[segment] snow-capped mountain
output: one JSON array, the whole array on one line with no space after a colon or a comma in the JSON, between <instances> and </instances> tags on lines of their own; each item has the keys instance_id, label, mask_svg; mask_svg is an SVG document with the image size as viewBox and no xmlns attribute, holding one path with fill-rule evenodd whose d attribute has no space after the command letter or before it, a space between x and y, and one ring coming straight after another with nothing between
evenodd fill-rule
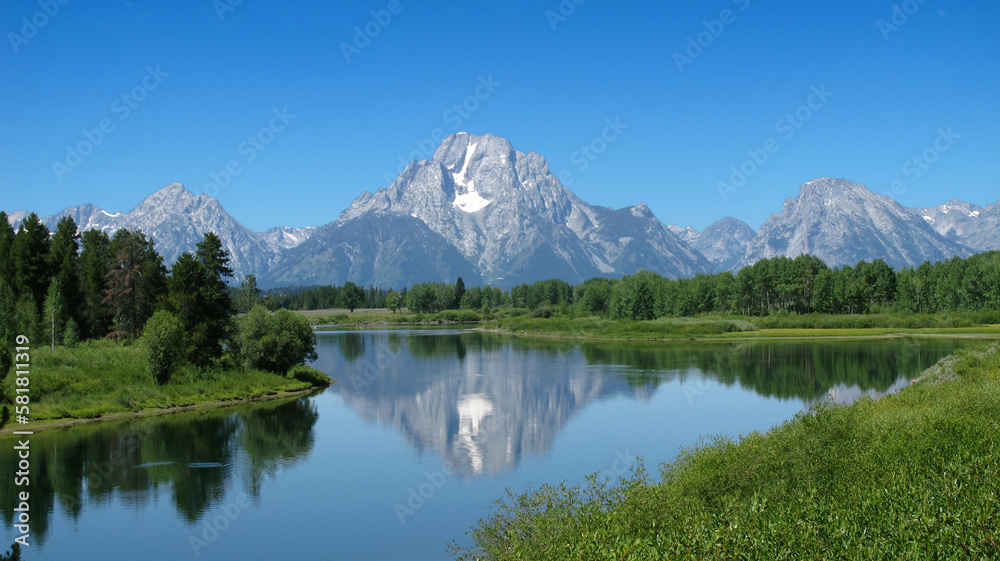
<instances>
[{"instance_id":1,"label":"snow-capped mountain","mask_svg":"<svg viewBox=\"0 0 1000 561\"><path fill-rule=\"evenodd\" d=\"M822 178L801 184L799 197L786 199L781 213L772 215L760 229L737 267L747 266L763 258L809 254L819 257L830 266L853 265L859 261L881 258L895 268L917 266L926 261L939 261L958 255L968 255L972 252L966 247L939 235L926 220L889 197L872 192L864 185L842 179Z\"/></svg>"},{"instance_id":2,"label":"snow-capped mountain","mask_svg":"<svg viewBox=\"0 0 1000 561\"><path fill-rule=\"evenodd\" d=\"M923 209L910 209L925 220L936 232L944 237L961 243L966 234L975 227L984 208L956 199L951 199L945 203L934 207Z\"/></svg>"},{"instance_id":3,"label":"snow-capped mountain","mask_svg":"<svg viewBox=\"0 0 1000 561\"><path fill-rule=\"evenodd\" d=\"M982 210L975 223L969 230L965 231L962 240L964 244L977 251L1000 250L1000 201L988 205Z\"/></svg>"},{"instance_id":4,"label":"snow-capped mountain","mask_svg":"<svg viewBox=\"0 0 1000 561\"><path fill-rule=\"evenodd\" d=\"M459 132L446 138L430 160L413 161L389 187L361 195L335 221L319 229L310 240L283 255L266 278L270 284L283 284L304 276L321 283L343 278L347 270L356 271L356 279L366 283L377 279L405 284L430 280L454 280L453 271L472 270L473 280L506 287L547 278L561 278L575 284L593 276L620 276L645 268L671 277L688 276L711 270L711 264L661 223L644 204L617 210L589 205L564 187L549 171L547 161L538 153L517 151L505 139L488 134L479 136ZM431 277L412 275L405 267L392 274L383 271L394 264L385 257L398 252L409 235L422 249L412 246L405 257L425 263L439 263L440 275ZM320 253L330 256L325 260L312 259ZM373 277L360 274L371 269Z\"/></svg>"},{"instance_id":5,"label":"snow-capped mountain","mask_svg":"<svg viewBox=\"0 0 1000 561\"><path fill-rule=\"evenodd\" d=\"M922 217L934 230L947 239L960 243L978 251L1000 248L1000 202L991 204L985 208L956 199L951 199L945 203L934 207L923 209L911 209L914 213Z\"/></svg>"},{"instance_id":6,"label":"snow-capped mountain","mask_svg":"<svg viewBox=\"0 0 1000 561\"><path fill-rule=\"evenodd\" d=\"M309 239L319 227L312 227L296 228L288 227L274 227L265 231L260 234L261 238L273 249L290 249L296 247Z\"/></svg>"},{"instance_id":7,"label":"snow-capped mountain","mask_svg":"<svg viewBox=\"0 0 1000 561\"><path fill-rule=\"evenodd\" d=\"M91 204L72 207L42 220L52 231L63 216L72 216L81 230L98 229L111 233L121 228L139 228L152 238L169 266L183 251L192 251L205 232L214 231L229 252L236 281L255 273L262 286L337 284L348 282L394 288L429 281L453 281L460 275L468 285L487 283L504 288L556 277L575 284L594 276L619 277L645 268L673 278L730 270L734 271L764 258L813 254L834 267L880 258L897 268L1000 248L1000 201L984 208L955 199L930 209L904 208L893 199L843 179L820 178L801 185L798 197L786 199L781 212L772 215L756 234L746 223L728 216L699 232L694 227L665 226L644 203L616 210L588 204L567 189L549 171L545 158L534 152L522 153L500 136L460 133L447 137L429 160L411 162L391 185L374 193L363 193L333 221L324 226L301 228L277 227L257 233L237 222L212 196L195 195L176 182L156 192L128 212L109 212ZM15 210L8 218L15 227L29 213Z\"/></svg>"},{"instance_id":8,"label":"snow-capped mountain","mask_svg":"<svg viewBox=\"0 0 1000 561\"><path fill-rule=\"evenodd\" d=\"M80 231L96 229L112 235L119 229L140 229L155 242L156 249L164 258L166 264L170 265L184 252L193 252L205 232L214 232L220 239L224 247L230 254L230 266L234 272L234 281L238 282L249 274L258 274L267 270L280 249L293 247L307 239L313 229L286 229L276 228L264 233L253 232L234 219L217 200L204 194L195 195L179 183L174 183L150 195L129 212L111 213L91 204L70 207L56 214L43 218L42 222L53 232L62 217L72 216ZM10 221L16 225L27 216L26 212L11 213Z\"/></svg>"}]
</instances>

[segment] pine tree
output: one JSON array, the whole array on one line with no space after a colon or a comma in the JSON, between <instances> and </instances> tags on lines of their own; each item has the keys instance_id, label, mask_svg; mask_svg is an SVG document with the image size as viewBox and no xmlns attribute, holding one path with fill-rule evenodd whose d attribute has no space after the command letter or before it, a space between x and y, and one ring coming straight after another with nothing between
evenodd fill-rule
<instances>
[{"instance_id":1,"label":"pine tree","mask_svg":"<svg viewBox=\"0 0 1000 561\"><path fill-rule=\"evenodd\" d=\"M211 357L222 356L222 343L229 339L231 332L231 321L233 314L233 306L230 298L226 279L233 277L233 272L228 266L230 259L228 252L222 247L221 241L213 232L207 232L197 246L195 257L207 268L208 274L202 318L209 348L205 349Z\"/></svg>"},{"instance_id":2,"label":"pine tree","mask_svg":"<svg viewBox=\"0 0 1000 561\"><path fill-rule=\"evenodd\" d=\"M79 243L80 237L77 226L72 217L66 216L59 221L56 231L51 240L49 259L50 271L60 282L61 299L68 317L78 321L83 315L84 309L79 279L78 255L80 247Z\"/></svg>"},{"instance_id":3,"label":"pine tree","mask_svg":"<svg viewBox=\"0 0 1000 561\"><path fill-rule=\"evenodd\" d=\"M457 279L455 287L454 302L452 308L457 309L461 308L461 302L464 295L466 291L465 283L460 275Z\"/></svg>"},{"instance_id":4,"label":"pine tree","mask_svg":"<svg viewBox=\"0 0 1000 561\"><path fill-rule=\"evenodd\" d=\"M104 304L106 285L106 278L111 269L112 261L110 247L111 240L106 233L96 230L89 230L82 235L82 248L78 259L79 275L82 304L80 323L83 338L101 338L110 331L112 317L108 306Z\"/></svg>"},{"instance_id":5,"label":"pine tree","mask_svg":"<svg viewBox=\"0 0 1000 561\"><path fill-rule=\"evenodd\" d=\"M242 314L248 313L251 309L257 305L264 305L265 301L260 290L257 286L256 277L251 274L246 277L242 282L238 290L234 304L235 312Z\"/></svg>"},{"instance_id":6,"label":"pine tree","mask_svg":"<svg viewBox=\"0 0 1000 561\"><path fill-rule=\"evenodd\" d=\"M208 232L198 245L196 254L185 253L180 256L172 268L167 283L166 308L179 318L187 338L187 357L191 362L200 366L206 366L223 354L223 344L229 339L233 307L224 278L233 276L228 266L229 255L222 247L218 237Z\"/></svg>"},{"instance_id":7,"label":"pine tree","mask_svg":"<svg viewBox=\"0 0 1000 561\"><path fill-rule=\"evenodd\" d=\"M14 239L11 252L11 257L14 275L14 288L19 295L30 294L33 302L37 304L43 301L52 275L49 263L49 253L50 245L48 228L42 223L36 213L31 213L21 224Z\"/></svg>"},{"instance_id":8,"label":"pine tree","mask_svg":"<svg viewBox=\"0 0 1000 561\"><path fill-rule=\"evenodd\" d=\"M16 320L16 297L9 283L2 277L0 277L0 344L7 346L6 343L12 341L17 334L15 331L17 327Z\"/></svg>"},{"instance_id":9,"label":"pine tree","mask_svg":"<svg viewBox=\"0 0 1000 561\"><path fill-rule=\"evenodd\" d=\"M162 264L162 257L156 252L152 241L146 239L144 234L138 230L134 232L122 229L118 231L111 240L112 266L106 277L105 299L101 302L110 307L118 330L126 333L133 337L138 337L146 321L155 310L155 304L164 291L165 283L165 269Z\"/></svg>"},{"instance_id":10,"label":"pine tree","mask_svg":"<svg viewBox=\"0 0 1000 561\"><path fill-rule=\"evenodd\" d=\"M13 265L11 259L12 248L15 238L15 232L9 222L9 218L5 211L0 211L0 281L5 281L12 289L15 283Z\"/></svg>"}]
</instances>

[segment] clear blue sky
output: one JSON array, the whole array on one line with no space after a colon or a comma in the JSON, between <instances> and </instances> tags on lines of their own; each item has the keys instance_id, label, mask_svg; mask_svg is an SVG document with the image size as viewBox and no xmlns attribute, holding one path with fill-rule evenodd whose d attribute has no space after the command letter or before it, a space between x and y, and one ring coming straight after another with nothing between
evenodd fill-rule
<instances>
[{"instance_id":1,"label":"clear blue sky","mask_svg":"<svg viewBox=\"0 0 1000 561\"><path fill-rule=\"evenodd\" d=\"M489 2L356 0L265 2L260 0L84 2L79 0L5 0L0 7L0 100L0 208L49 214L88 201L110 211L129 210L147 195L174 181L200 193L234 160L239 171L223 189L211 190L237 219L252 228L317 225L332 221L359 193L385 187L405 159L436 132L491 133L508 138L518 150L542 153L554 173L572 172L572 189L588 202L617 208L645 201L663 222L702 228L728 214L757 227L806 181L821 176L845 177L886 194L897 180L898 201L908 206L931 206L954 196L984 206L1000 199L1000 33L1000 3L906 0L894 11L893 2L810 2L743 0L656 2L562 1L576 10L559 18L560 0ZM774 153L724 200L718 189L755 149L759 158L769 138ZM603 134L608 118L628 125L592 159L577 151ZM343 50L366 25L375 37L359 37L349 63ZM933 162L921 169L908 160L927 151ZM793 128L782 118L797 111L808 118ZM391 8L397 13L384 25L371 16ZM67 146L87 148L80 160L67 155ZM464 101L474 110L462 115L451 108ZM242 143L253 134L262 150ZM825 86L829 99L809 96ZM679 63L673 53L697 55ZM274 119L285 107L293 117ZM702 44L688 52L689 38Z\"/></svg>"}]
</instances>

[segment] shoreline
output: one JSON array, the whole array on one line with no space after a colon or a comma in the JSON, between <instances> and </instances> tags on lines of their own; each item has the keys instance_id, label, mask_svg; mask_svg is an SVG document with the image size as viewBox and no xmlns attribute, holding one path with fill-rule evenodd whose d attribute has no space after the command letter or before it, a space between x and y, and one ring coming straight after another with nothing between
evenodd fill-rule
<instances>
[{"instance_id":1,"label":"shoreline","mask_svg":"<svg viewBox=\"0 0 1000 561\"><path fill-rule=\"evenodd\" d=\"M761 340L768 341L815 340L844 340L885 339L910 337L1000 340L1000 333L949 333L945 332L925 333L897 332L849 335L825 334L806 334L784 335L764 333L758 336L748 335L725 336L667 337L607 337L558 333L536 333L509 331L502 329L472 328L473 331L523 337L609 342L716 342ZM874 328L875 331L883 328ZM816 331L825 331L818 328Z\"/></svg>"},{"instance_id":2,"label":"shoreline","mask_svg":"<svg viewBox=\"0 0 1000 561\"><path fill-rule=\"evenodd\" d=\"M9 425L0 430L0 437L12 436L15 430L31 431L35 433L48 430L65 428L94 423L161 416L207 409L216 409L247 404L267 402L276 400L297 398L320 393L327 387L315 386L306 389L293 391L278 391L272 394L237 398L161 408L152 408L136 411L111 413L91 418L67 418L49 419L26 425Z\"/></svg>"}]
</instances>

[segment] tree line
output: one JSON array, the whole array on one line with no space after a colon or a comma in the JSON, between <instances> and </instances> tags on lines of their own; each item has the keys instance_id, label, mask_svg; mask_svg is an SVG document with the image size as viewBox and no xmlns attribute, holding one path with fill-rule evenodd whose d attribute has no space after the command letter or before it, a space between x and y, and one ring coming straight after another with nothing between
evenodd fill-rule
<instances>
[{"instance_id":1,"label":"tree line","mask_svg":"<svg viewBox=\"0 0 1000 561\"><path fill-rule=\"evenodd\" d=\"M895 270L883 260L859 261L856 265L831 268L820 259L810 255L764 259L735 273L729 272L673 280L645 270L619 279L596 277L574 286L558 278L518 285L508 290L492 287L466 287L460 276L455 283L429 282L398 290L371 287L364 289L350 282L343 285L277 290L269 298L273 305L292 309L379 308L425 313L464 309L487 312L499 309L519 309L544 317L556 312L595 315L618 319L648 320L663 317L685 317L709 314L761 316L784 313L813 314L932 313L962 311L1000 311L1000 252L992 251L965 258L957 257L937 263L926 262L918 267Z\"/></svg>"},{"instance_id":2,"label":"tree line","mask_svg":"<svg viewBox=\"0 0 1000 561\"><path fill-rule=\"evenodd\" d=\"M14 231L5 212L0 211L0 339L2 343L0 373L9 370L11 342L19 334L27 335L34 346L70 346L87 339L142 339L150 350L150 367L158 382L165 383L176 366L191 364L199 368L240 366L282 372L314 354L314 337L307 321L286 311L276 315L264 308L265 299L251 274L236 290L227 284L234 274L229 267L229 255L216 234L206 232L193 253L184 252L168 270L152 239L139 230L120 229L112 235L96 229L81 233L72 217L62 217L53 233L31 212Z\"/></svg>"}]
</instances>

